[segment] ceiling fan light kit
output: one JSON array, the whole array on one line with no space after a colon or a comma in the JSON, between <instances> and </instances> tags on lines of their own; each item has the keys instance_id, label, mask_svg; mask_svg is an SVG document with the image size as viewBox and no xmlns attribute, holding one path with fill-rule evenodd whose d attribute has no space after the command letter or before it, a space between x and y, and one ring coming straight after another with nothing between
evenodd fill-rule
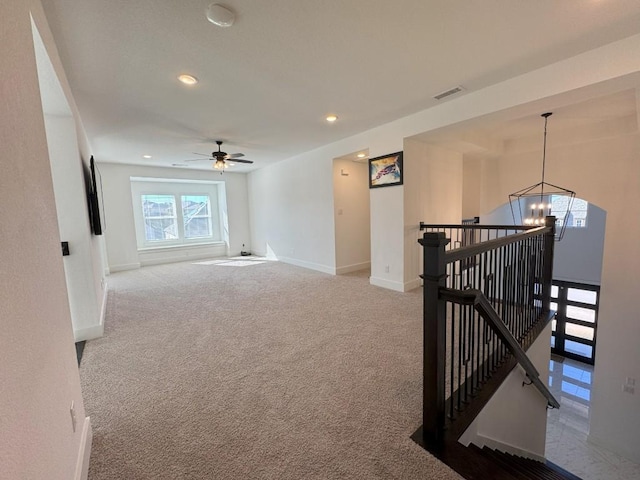
<instances>
[{"instance_id":1,"label":"ceiling fan light kit","mask_svg":"<svg viewBox=\"0 0 640 480\"><path fill-rule=\"evenodd\" d=\"M206 154L196 153L195 154L209 157L208 160L214 162L212 167L216 170L219 170L222 175L226 167L235 165L233 163L228 163L228 160L233 160L233 162L248 164L252 164L253 161L239 158L244 157L244 153L239 153L229 154L221 150L221 148L223 141L217 139L216 143L218 147L218 151L213 151L210 155ZM201 161L206 159L188 159L184 162Z\"/></svg>"},{"instance_id":2,"label":"ceiling fan light kit","mask_svg":"<svg viewBox=\"0 0 640 480\"><path fill-rule=\"evenodd\" d=\"M207 7L206 12L207 20L216 25L224 28L232 26L234 22L235 18L235 14L230 10L220 4L212 3Z\"/></svg>"}]
</instances>

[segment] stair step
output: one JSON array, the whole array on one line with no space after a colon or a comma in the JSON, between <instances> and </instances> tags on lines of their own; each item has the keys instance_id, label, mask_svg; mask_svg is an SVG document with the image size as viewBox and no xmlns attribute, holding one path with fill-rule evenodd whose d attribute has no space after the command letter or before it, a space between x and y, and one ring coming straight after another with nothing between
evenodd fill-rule
<instances>
[{"instance_id":1,"label":"stair step","mask_svg":"<svg viewBox=\"0 0 640 480\"><path fill-rule=\"evenodd\" d=\"M483 455L492 459L495 463L499 464L502 468L516 479L523 480L536 480L536 477L533 477L529 474L528 469L524 470L518 462L508 458L504 453L493 450L486 447L484 447L481 451Z\"/></svg>"},{"instance_id":2,"label":"stair step","mask_svg":"<svg viewBox=\"0 0 640 480\"><path fill-rule=\"evenodd\" d=\"M472 450L492 460L515 479L532 480L580 480L578 477L552 464L550 465L538 461L491 449L485 446L481 449L475 446Z\"/></svg>"}]
</instances>

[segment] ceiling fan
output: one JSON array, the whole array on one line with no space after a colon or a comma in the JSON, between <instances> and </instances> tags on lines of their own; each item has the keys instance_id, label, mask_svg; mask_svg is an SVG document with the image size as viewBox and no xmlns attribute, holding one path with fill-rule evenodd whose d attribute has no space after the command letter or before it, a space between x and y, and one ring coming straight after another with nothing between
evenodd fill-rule
<instances>
[{"instance_id":1,"label":"ceiling fan","mask_svg":"<svg viewBox=\"0 0 640 480\"><path fill-rule=\"evenodd\" d=\"M194 152L194 154L210 157L206 160L214 161L213 168L221 171L221 175L227 167L226 162L230 160L239 163L252 164L253 161L239 158L244 157L244 153L239 153L229 154L221 150L222 141L217 139L216 143L218 146L218 151L215 151L210 154L203 154ZM184 162L201 161L206 159L188 159Z\"/></svg>"}]
</instances>

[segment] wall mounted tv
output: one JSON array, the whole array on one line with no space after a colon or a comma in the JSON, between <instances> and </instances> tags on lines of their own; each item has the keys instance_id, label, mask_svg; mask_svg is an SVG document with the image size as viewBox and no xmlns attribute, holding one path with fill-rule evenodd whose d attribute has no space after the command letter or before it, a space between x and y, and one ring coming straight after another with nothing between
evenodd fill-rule
<instances>
[{"instance_id":1,"label":"wall mounted tv","mask_svg":"<svg viewBox=\"0 0 640 480\"><path fill-rule=\"evenodd\" d=\"M87 191L89 215L91 230L95 235L102 235L102 224L100 216L99 197L99 193L97 188L96 175L96 170L94 158L92 155L90 161L90 177L85 180L88 180Z\"/></svg>"}]
</instances>

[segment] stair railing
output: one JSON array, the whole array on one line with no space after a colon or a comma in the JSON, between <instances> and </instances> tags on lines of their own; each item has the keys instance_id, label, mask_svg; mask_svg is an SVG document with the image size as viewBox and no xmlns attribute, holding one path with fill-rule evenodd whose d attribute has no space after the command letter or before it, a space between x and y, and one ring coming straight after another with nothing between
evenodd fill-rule
<instances>
[{"instance_id":1,"label":"stair railing","mask_svg":"<svg viewBox=\"0 0 640 480\"><path fill-rule=\"evenodd\" d=\"M547 217L545 227L461 225L420 225L426 232L419 241L423 247L424 310L423 347L423 415L422 438L425 443L436 445L444 440L445 422L451 423L468 408L495 371L512 355L520 362L530 379L547 399L550 405L557 406L557 402L539 379L537 372L524 352L522 345L535 327L551 318L550 304L555 224L555 217ZM458 238L458 248L446 249L451 243L450 238Z\"/></svg>"}]
</instances>

